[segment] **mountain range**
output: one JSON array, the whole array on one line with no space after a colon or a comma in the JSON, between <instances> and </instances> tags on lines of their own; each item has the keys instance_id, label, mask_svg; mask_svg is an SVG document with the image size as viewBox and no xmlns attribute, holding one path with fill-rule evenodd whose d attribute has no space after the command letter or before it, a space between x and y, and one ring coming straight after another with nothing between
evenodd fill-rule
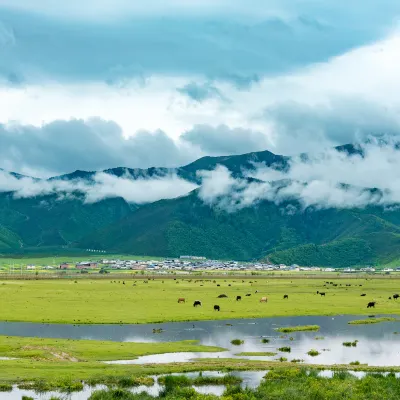
<instances>
[{"instance_id":1,"label":"mountain range","mask_svg":"<svg viewBox=\"0 0 400 400\"><path fill-rule=\"evenodd\" d=\"M128 202L123 197L109 196L95 202L87 202L83 193L78 189L71 195L63 196L58 193L39 193L21 196L14 190L0 192L0 253L5 254L17 254L33 252L52 253L68 253L69 249L93 249L104 250L108 253L120 253L155 256L177 256L185 254L204 256L211 258L245 260L265 260L276 263L341 267L392 262L400 257L400 211L395 207L389 211L377 206L369 206L362 208L329 208L321 209L310 207L294 213L284 211L289 206L296 205L296 199L277 204L266 199L250 206L231 211L205 203L198 195L202 183L199 171L212 171L219 165L225 166L235 178L249 180L242 172L254 169L256 165L262 164L279 171L285 171L289 166L290 157L272 154L269 150L241 155L217 157L204 157L188 165L175 169L159 168L140 169L116 168L101 171L108 176L132 180L167 177L173 174L198 187L186 195L145 204ZM95 183L96 171L78 171L44 180L34 178L34 182L60 183L79 182L90 185ZM340 152L363 155L357 146L346 145L335 148ZM8 173L17 180L31 179L15 173Z\"/></svg>"}]
</instances>

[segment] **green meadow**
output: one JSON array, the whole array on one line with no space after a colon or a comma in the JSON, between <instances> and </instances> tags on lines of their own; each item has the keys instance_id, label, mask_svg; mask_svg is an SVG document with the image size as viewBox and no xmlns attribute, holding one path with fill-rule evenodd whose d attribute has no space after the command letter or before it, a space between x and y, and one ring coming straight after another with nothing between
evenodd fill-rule
<instances>
[{"instance_id":1,"label":"green meadow","mask_svg":"<svg viewBox=\"0 0 400 400\"><path fill-rule=\"evenodd\" d=\"M21 321L55 323L88 324L92 323L101 324L154 323L170 321L180 321L310 315L365 314L400 314L400 301L388 299L399 291L400 281L392 278L360 279L335 279L336 286L330 285L324 287L324 279L256 278L227 277L226 279L202 278L196 281L195 277L182 279L160 278L153 280L142 277L121 276L117 279L99 279L17 280L8 280L0 281L0 295L2 302L0 313L0 321ZM366 308L368 301L377 301L376 307L371 310ZM193 307L194 300L201 300L202 307ZM324 291L327 296L321 297L316 291ZM185 303L177 304L180 297L185 298ZM220 305L220 311L214 311L214 305ZM269 299L266 303L259 300L265 296ZM228 298L217 298L222 294L226 294ZM241 296L242 301L236 301L236 296ZM289 299L283 299L284 294L288 294Z\"/></svg>"}]
</instances>

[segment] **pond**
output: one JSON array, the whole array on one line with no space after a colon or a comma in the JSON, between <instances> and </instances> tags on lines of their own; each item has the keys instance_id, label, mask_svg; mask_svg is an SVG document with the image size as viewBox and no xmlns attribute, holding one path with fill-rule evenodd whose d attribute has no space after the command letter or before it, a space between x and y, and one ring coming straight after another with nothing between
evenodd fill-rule
<instances>
[{"instance_id":1,"label":"pond","mask_svg":"<svg viewBox=\"0 0 400 400\"><path fill-rule=\"evenodd\" d=\"M201 344L226 348L228 351L216 353L180 353L146 356L122 363L150 363L187 362L196 358L243 358L257 360L273 360L284 356L287 360L299 359L312 364L346 364L356 361L373 366L399 366L400 344L400 335L393 333L400 330L400 321L363 325L348 325L349 320L368 318L364 316L346 315L330 317L324 316L311 316L214 321L203 321L134 325L72 325L0 322L0 335L52 338L86 339L140 342L164 342L197 339ZM275 328L298 325L320 325L319 332L296 332L285 334L277 332ZM236 356L242 352L276 352L277 356ZM351 342L358 340L356 347L345 347L342 342ZM314 358L306 353L311 349L317 350L320 354ZM244 341L243 345L235 346L230 343L234 339L240 339ZM290 352L281 352L276 349L290 346ZM162 328L162 333L152 333L155 328ZM269 339L269 343L262 343L261 338Z\"/></svg>"}]
</instances>

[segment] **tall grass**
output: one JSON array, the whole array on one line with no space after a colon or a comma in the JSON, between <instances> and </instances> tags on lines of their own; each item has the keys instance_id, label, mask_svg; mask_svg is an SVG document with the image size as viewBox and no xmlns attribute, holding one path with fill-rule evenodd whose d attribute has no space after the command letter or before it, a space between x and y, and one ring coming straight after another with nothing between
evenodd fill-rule
<instances>
[{"instance_id":1,"label":"tall grass","mask_svg":"<svg viewBox=\"0 0 400 400\"><path fill-rule=\"evenodd\" d=\"M328 400L358 400L362 399L379 400L396 400L400 398L400 383L394 374L383 375L379 374L368 374L364 377L359 379L346 371L336 371L330 379L318 376L318 370L299 367L291 368L275 368L267 373L256 389L243 388L235 383L228 385L222 397L199 394L193 388L181 385L183 379L174 377L168 377L168 386L158 397L167 400L184 400L188 399L199 400L213 400L217 399L232 400ZM149 400L155 399L146 394L133 394L123 389L112 389L107 391L100 391L93 393L89 400Z\"/></svg>"}]
</instances>

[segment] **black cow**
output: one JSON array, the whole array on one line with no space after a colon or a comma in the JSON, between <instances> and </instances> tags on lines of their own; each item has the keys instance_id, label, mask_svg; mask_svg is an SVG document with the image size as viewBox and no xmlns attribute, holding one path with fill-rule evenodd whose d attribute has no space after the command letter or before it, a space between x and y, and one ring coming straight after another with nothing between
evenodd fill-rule
<instances>
[{"instance_id":1,"label":"black cow","mask_svg":"<svg viewBox=\"0 0 400 400\"><path fill-rule=\"evenodd\" d=\"M366 294L362 293L364 294L359 295L362 297L366 296Z\"/></svg>"},{"instance_id":2,"label":"black cow","mask_svg":"<svg viewBox=\"0 0 400 400\"><path fill-rule=\"evenodd\" d=\"M319 293L321 296L325 296L327 294L325 292L321 292Z\"/></svg>"},{"instance_id":3,"label":"black cow","mask_svg":"<svg viewBox=\"0 0 400 400\"><path fill-rule=\"evenodd\" d=\"M251 296L251 294L247 293L249 294L246 294L247 297Z\"/></svg>"},{"instance_id":4,"label":"black cow","mask_svg":"<svg viewBox=\"0 0 400 400\"><path fill-rule=\"evenodd\" d=\"M241 296L236 296L236 301L238 301L242 299Z\"/></svg>"},{"instance_id":5,"label":"black cow","mask_svg":"<svg viewBox=\"0 0 400 400\"><path fill-rule=\"evenodd\" d=\"M220 311L220 306L218 305L214 305L214 311Z\"/></svg>"},{"instance_id":6,"label":"black cow","mask_svg":"<svg viewBox=\"0 0 400 400\"><path fill-rule=\"evenodd\" d=\"M392 296L394 297L392 298L397 300L400 296L399 294L395 294Z\"/></svg>"},{"instance_id":7,"label":"black cow","mask_svg":"<svg viewBox=\"0 0 400 400\"><path fill-rule=\"evenodd\" d=\"M220 284L217 284L217 287L220 287Z\"/></svg>"},{"instance_id":8,"label":"black cow","mask_svg":"<svg viewBox=\"0 0 400 400\"><path fill-rule=\"evenodd\" d=\"M202 305L201 301L195 300L193 304L194 307L201 306L202 306Z\"/></svg>"},{"instance_id":9,"label":"black cow","mask_svg":"<svg viewBox=\"0 0 400 400\"><path fill-rule=\"evenodd\" d=\"M229 297L225 294L222 294L217 297L219 298L225 298Z\"/></svg>"},{"instance_id":10,"label":"black cow","mask_svg":"<svg viewBox=\"0 0 400 400\"><path fill-rule=\"evenodd\" d=\"M286 293L283 297L283 299L288 299L288 295Z\"/></svg>"},{"instance_id":11,"label":"black cow","mask_svg":"<svg viewBox=\"0 0 400 400\"><path fill-rule=\"evenodd\" d=\"M375 308L376 302L375 301L373 302L369 302L367 306L367 308Z\"/></svg>"}]
</instances>

